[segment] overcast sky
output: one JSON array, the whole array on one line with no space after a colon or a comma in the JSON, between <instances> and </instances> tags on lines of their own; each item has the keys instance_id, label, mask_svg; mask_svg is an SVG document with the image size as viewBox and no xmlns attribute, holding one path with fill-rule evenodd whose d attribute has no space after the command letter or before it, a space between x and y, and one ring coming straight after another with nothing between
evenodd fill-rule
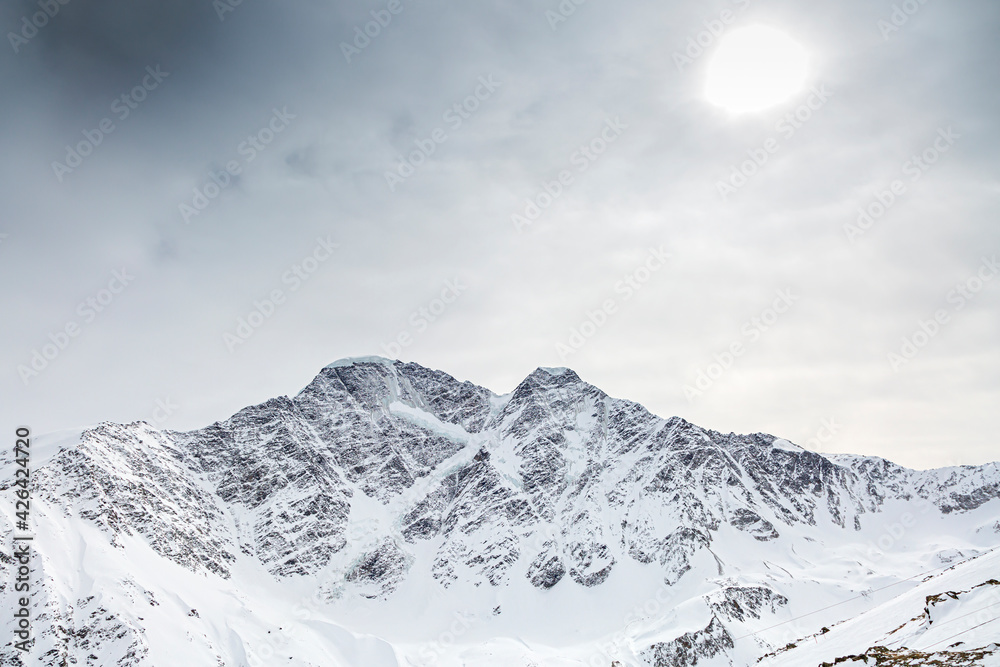
<instances>
[{"instance_id":1,"label":"overcast sky","mask_svg":"<svg viewBox=\"0 0 1000 667\"><path fill-rule=\"evenodd\" d=\"M325 2L70 0L43 16L38 2L8 1L0 12L7 42L0 47L0 280L2 284L0 419L9 437L20 423L42 432L106 421L147 420L175 430L200 427L272 396L297 393L326 364L343 357L376 354L414 361L505 394L537 366L567 366L608 393L722 432L770 432L819 451L879 455L916 468L1000 460L1000 281L993 258L999 255L1000 4L987 0L894 4L889 0L627 2L553 0ZM777 27L809 53L808 85L788 101L756 113L734 114L705 100L706 67L725 34L754 24ZM859 207L882 214L859 226Z\"/></svg>"}]
</instances>

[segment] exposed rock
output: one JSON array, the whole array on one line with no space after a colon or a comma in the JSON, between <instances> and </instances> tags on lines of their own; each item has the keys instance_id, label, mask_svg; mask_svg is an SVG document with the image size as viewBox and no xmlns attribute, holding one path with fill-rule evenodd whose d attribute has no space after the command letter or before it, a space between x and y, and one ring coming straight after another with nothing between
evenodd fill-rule
<instances>
[{"instance_id":1,"label":"exposed rock","mask_svg":"<svg viewBox=\"0 0 1000 667\"><path fill-rule=\"evenodd\" d=\"M709 660L734 647L733 639L719 620L714 615L708 626L702 630L684 634L671 642L654 644L642 653L642 657L653 667L685 667L697 665L700 660Z\"/></svg>"}]
</instances>

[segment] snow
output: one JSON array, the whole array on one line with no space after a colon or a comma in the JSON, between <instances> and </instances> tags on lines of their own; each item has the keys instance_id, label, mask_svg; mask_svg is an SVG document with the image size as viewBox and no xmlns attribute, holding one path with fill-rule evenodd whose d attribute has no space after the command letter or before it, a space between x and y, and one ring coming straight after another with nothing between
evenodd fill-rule
<instances>
[{"instance_id":1,"label":"snow","mask_svg":"<svg viewBox=\"0 0 1000 667\"><path fill-rule=\"evenodd\" d=\"M772 443L773 448L785 451L796 452L796 453L805 451L801 446L796 445L785 439L777 438Z\"/></svg>"},{"instance_id":2,"label":"snow","mask_svg":"<svg viewBox=\"0 0 1000 667\"><path fill-rule=\"evenodd\" d=\"M376 364L389 365L395 362L393 360L379 356L372 355L370 356L364 356L348 357L337 360L325 366L325 369L331 369L348 367L363 364Z\"/></svg>"},{"instance_id":3,"label":"snow","mask_svg":"<svg viewBox=\"0 0 1000 667\"><path fill-rule=\"evenodd\" d=\"M994 618L1000 605L1000 585L980 586L1000 571L1000 550L996 549L977 558L968 560L893 595L884 601L838 624L831 619L829 632L810 638L793 649L762 662L762 667L797 667L804 664L818 664L842 656L863 654L869 647L880 645L895 648L943 651L947 646L940 641L969 629L983 620L975 614L992 609ZM953 640L966 642L965 649L982 647L995 640L997 630L985 626L983 632L966 634ZM930 597L949 592L972 591L960 596L960 600L934 606L930 624L920 621Z\"/></svg>"},{"instance_id":4,"label":"snow","mask_svg":"<svg viewBox=\"0 0 1000 667\"><path fill-rule=\"evenodd\" d=\"M389 403L388 408L391 414L403 417L417 425L455 441L465 443L469 441L471 437L469 433L459 425L444 422L432 414L397 400Z\"/></svg>"},{"instance_id":5,"label":"snow","mask_svg":"<svg viewBox=\"0 0 1000 667\"><path fill-rule=\"evenodd\" d=\"M76 428L41 434L30 434L30 458L31 468L41 467L62 450L72 448L79 444L82 434L89 428ZM3 478L13 477L13 467L6 468L14 465L13 447L7 448L5 447L0 455L0 465L3 465Z\"/></svg>"}]
</instances>

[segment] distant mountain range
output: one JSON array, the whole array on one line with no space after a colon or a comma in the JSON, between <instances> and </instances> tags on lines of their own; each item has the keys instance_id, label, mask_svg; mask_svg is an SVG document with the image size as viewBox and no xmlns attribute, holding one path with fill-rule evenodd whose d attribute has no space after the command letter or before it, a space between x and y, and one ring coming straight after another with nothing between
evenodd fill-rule
<instances>
[{"instance_id":1,"label":"distant mountain range","mask_svg":"<svg viewBox=\"0 0 1000 667\"><path fill-rule=\"evenodd\" d=\"M32 447L33 595L33 648L28 655L13 646L16 619L7 613L0 653L2 665L403 667L408 665L639 666L1000 665L1000 465L913 471L875 457L817 454L774 436L725 434L652 414L636 403L610 397L567 369L538 368L505 396L417 364L359 357L330 364L296 397L278 397L195 432L160 431L145 423L113 424L36 438ZM6 547L0 555L0 598L8 611L17 606L16 563L9 550L16 520L12 501L0 513ZM0 485L12 499L14 467L7 451Z\"/></svg>"}]
</instances>

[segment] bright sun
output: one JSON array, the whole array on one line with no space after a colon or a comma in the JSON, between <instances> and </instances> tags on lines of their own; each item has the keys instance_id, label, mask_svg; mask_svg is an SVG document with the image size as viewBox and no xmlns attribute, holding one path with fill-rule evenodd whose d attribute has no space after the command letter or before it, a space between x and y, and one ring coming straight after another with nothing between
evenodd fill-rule
<instances>
[{"instance_id":1,"label":"bright sun","mask_svg":"<svg viewBox=\"0 0 1000 667\"><path fill-rule=\"evenodd\" d=\"M780 30L764 26L751 26L733 31L723 38L707 68L706 98L712 103L735 113L758 111L781 103L803 88L806 80L808 59L805 49Z\"/></svg>"}]
</instances>

